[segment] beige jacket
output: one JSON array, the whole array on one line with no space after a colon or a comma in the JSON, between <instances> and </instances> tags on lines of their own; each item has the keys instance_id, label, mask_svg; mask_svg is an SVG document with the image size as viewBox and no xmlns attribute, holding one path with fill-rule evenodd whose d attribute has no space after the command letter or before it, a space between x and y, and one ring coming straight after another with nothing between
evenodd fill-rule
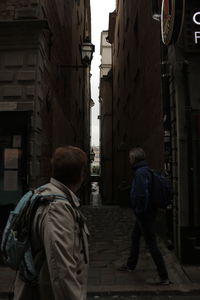
<instances>
[{"instance_id":1,"label":"beige jacket","mask_svg":"<svg viewBox=\"0 0 200 300\"><path fill-rule=\"evenodd\" d=\"M87 267L88 263L85 262L84 253L86 254L88 261L88 244L87 240L88 232L86 224L83 231L84 246L80 238L80 227L78 221L79 213L67 200L58 200L46 205L40 205L34 218L32 237L32 241L34 246L35 260L35 264L40 266L38 285L32 287L20 279L18 274L16 279L14 293L14 300L82 300L86 299ZM56 194L65 196L65 192L70 192L73 203L77 208L80 205L79 200L65 185L52 178L49 184L45 185L45 189L41 194ZM83 252L83 246L86 248ZM43 254L41 260L41 253Z\"/></svg>"}]
</instances>

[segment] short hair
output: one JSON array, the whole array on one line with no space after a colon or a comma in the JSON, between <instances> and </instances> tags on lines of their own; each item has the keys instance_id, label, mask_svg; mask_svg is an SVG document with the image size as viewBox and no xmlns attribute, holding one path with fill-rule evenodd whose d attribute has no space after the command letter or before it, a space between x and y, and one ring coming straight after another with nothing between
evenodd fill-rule
<instances>
[{"instance_id":1,"label":"short hair","mask_svg":"<svg viewBox=\"0 0 200 300\"><path fill-rule=\"evenodd\" d=\"M132 148L129 152L129 156L131 165L132 165L140 161L145 159L146 155L144 151L141 147L136 147Z\"/></svg>"},{"instance_id":2,"label":"short hair","mask_svg":"<svg viewBox=\"0 0 200 300\"><path fill-rule=\"evenodd\" d=\"M57 148L53 154L51 161L52 171L52 177L66 185L71 185L79 183L81 179L82 173L86 171L87 161L87 156L85 152L79 148L78 147L68 146L63 146L65 147L61 147Z\"/></svg>"}]
</instances>

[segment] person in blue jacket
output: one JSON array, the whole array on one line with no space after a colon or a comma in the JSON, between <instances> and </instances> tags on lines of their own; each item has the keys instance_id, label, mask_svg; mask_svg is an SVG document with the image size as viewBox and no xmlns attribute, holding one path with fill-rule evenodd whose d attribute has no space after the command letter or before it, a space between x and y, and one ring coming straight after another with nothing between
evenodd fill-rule
<instances>
[{"instance_id":1,"label":"person in blue jacket","mask_svg":"<svg viewBox=\"0 0 200 300\"><path fill-rule=\"evenodd\" d=\"M139 256L139 252L140 240L142 234L152 257L155 264L157 268L160 280L155 283L162 285L169 285L170 281L168 278L168 274L163 257L158 247L156 239L155 222L157 210L152 204L151 193L152 179L152 175L149 167L145 159L145 153L143 149L139 147L137 147L130 150L129 155L130 163L133 169L133 179L132 183L130 196L131 202L131 206L133 210L136 217L136 220L132 234L132 239L130 255L127 260L127 263L123 265L118 269L121 271L133 271L136 267L138 260Z\"/></svg>"}]
</instances>

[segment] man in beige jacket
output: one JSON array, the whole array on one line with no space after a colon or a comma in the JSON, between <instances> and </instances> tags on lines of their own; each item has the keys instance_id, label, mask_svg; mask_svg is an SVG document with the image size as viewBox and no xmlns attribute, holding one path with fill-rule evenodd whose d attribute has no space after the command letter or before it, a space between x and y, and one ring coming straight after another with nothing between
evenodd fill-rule
<instances>
[{"instance_id":1,"label":"man in beige jacket","mask_svg":"<svg viewBox=\"0 0 200 300\"><path fill-rule=\"evenodd\" d=\"M14 300L82 300L86 299L87 270L88 262L88 245L87 240L88 232L83 217L77 208L80 206L79 200L75 194L79 189L83 181L87 162L86 154L81 149L70 146L57 148L53 155L52 160L52 177L49 183L43 186L42 195L55 194L67 197L68 200L57 200L52 202L47 205L40 205L37 210L33 221L32 234L32 242L35 266L38 271L38 279L36 285L31 285L25 282L21 279L20 274L17 275L14 292Z\"/></svg>"}]
</instances>

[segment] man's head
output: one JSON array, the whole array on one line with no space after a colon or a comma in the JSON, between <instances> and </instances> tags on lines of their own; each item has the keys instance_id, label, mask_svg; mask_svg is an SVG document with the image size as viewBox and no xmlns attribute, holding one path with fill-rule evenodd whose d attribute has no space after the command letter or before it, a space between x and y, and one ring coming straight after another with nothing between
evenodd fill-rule
<instances>
[{"instance_id":1,"label":"man's head","mask_svg":"<svg viewBox=\"0 0 200 300\"><path fill-rule=\"evenodd\" d=\"M52 172L52 177L66 185L67 187L72 188L73 186L74 191L77 191L80 187L84 179L87 163L87 157L86 153L79 148L71 146L67 146L63 147L60 147L56 149L53 155L51 160Z\"/></svg>"},{"instance_id":2,"label":"man's head","mask_svg":"<svg viewBox=\"0 0 200 300\"><path fill-rule=\"evenodd\" d=\"M130 164L133 165L138 162L145 159L146 156L144 151L143 149L139 147L136 147L132 149L129 152L129 154Z\"/></svg>"}]
</instances>

